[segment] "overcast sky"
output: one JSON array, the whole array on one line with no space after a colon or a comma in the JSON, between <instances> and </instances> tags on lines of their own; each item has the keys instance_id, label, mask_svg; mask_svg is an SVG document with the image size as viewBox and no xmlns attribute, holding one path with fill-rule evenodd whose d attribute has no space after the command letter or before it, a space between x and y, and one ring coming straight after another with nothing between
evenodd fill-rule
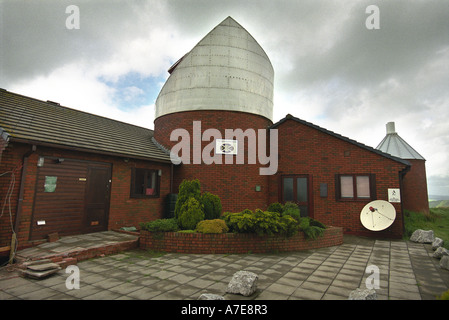
<instances>
[{"instance_id":1,"label":"overcast sky","mask_svg":"<svg viewBox=\"0 0 449 320\"><path fill-rule=\"evenodd\" d=\"M0 0L0 88L39 99L56 101L65 106L109 117L153 129L154 101L168 76L167 69L193 47L210 31L228 16L233 17L259 42L271 60L275 71L274 104L274 123L288 113L373 147L377 146L386 134L385 123L394 120L398 134L416 149L426 160L429 194L449 195L449 0L332 1L324 0L183 0L113 1L109 0L37 1ZM379 7L379 29L367 29L366 21L375 23L373 11L365 12L370 4ZM73 11L65 12L70 4L79 7L79 29L70 29Z\"/></svg>"}]
</instances>

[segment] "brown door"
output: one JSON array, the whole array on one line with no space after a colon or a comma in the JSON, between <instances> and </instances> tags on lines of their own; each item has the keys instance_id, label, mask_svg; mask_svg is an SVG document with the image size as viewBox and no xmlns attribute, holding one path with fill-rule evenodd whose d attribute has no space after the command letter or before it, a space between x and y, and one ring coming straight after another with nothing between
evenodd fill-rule
<instances>
[{"instance_id":1,"label":"brown door","mask_svg":"<svg viewBox=\"0 0 449 320\"><path fill-rule=\"evenodd\" d=\"M84 225L84 231L85 233L102 231L107 230L109 207L109 203L111 171L110 168L100 167L89 167L88 170L85 200Z\"/></svg>"},{"instance_id":2,"label":"brown door","mask_svg":"<svg viewBox=\"0 0 449 320\"><path fill-rule=\"evenodd\" d=\"M37 180L34 203L31 233L30 240L45 239L50 233L57 232L62 236L107 230L111 172L111 167L110 163L104 163L49 157L41 157L38 166Z\"/></svg>"},{"instance_id":3,"label":"brown door","mask_svg":"<svg viewBox=\"0 0 449 320\"><path fill-rule=\"evenodd\" d=\"M308 216L313 217L313 208L311 198L311 180L309 175L290 175L286 176L281 176L281 202L284 203L288 202L292 202L296 203L299 207L301 216L304 217Z\"/></svg>"}]
</instances>

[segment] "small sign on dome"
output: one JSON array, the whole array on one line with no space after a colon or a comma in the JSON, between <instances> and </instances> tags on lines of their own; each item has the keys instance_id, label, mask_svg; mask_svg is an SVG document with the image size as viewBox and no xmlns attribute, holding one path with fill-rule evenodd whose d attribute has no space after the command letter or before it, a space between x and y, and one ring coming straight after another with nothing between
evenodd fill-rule
<instances>
[{"instance_id":1,"label":"small sign on dome","mask_svg":"<svg viewBox=\"0 0 449 320\"><path fill-rule=\"evenodd\" d=\"M219 154L226 154L237 155L238 145L238 141L236 140L222 139L216 139L216 153Z\"/></svg>"}]
</instances>

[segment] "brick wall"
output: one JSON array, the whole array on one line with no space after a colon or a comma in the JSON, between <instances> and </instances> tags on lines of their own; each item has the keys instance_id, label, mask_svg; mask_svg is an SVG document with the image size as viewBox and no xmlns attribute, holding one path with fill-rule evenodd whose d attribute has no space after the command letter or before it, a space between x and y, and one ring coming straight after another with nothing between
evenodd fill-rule
<instances>
[{"instance_id":1,"label":"brick wall","mask_svg":"<svg viewBox=\"0 0 449 320\"><path fill-rule=\"evenodd\" d=\"M221 199L224 212L228 211L235 212L245 209L266 208L267 204L268 178L259 174L260 164L248 164L248 153L247 144L245 140L245 164L235 164L235 157L234 164L225 164L224 156L222 156L222 164L193 164L193 150L191 146L191 159L190 164L176 166L174 170L174 193L178 192L178 188L183 179L200 179L203 192L207 191L218 195ZM263 117L247 113L226 111L191 111L166 115L155 119L155 139L167 148L171 148L178 143L170 141L171 132L178 128L185 128L189 133L192 140L193 134L193 121L201 121L201 132L211 128L220 130L223 140L225 136L225 129L240 129L244 130L253 129L257 133L258 129L266 129L272 122ZM201 146L201 151L212 142L204 141ZM262 191L256 191L256 186L260 186Z\"/></svg>"},{"instance_id":2,"label":"brick wall","mask_svg":"<svg viewBox=\"0 0 449 320\"><path fill-rule=\"evenodd\" d=\"M408 161L412 164L410 171L405 175L403 185L402 200L404 204L404 209L415 212L429 212L429 205L427 185L426 171L425 164L425 160L420 160L412 159Z\"/></svg>"},{"instance_id":3,"label":"brick wall","mask_svg":"<svg viewBox=\"0 0 449 320\"><path fill-rule=\"evenodd\" d=\"M171 232L153 233L141 229L140 242L140 248L150 250L166 252L208 254L224 254L261 253L287 252L313 249L338 245L343 244L343 235L342 228L334 227L329 227L325 231L323 236L315 240L305 239L304 233L300 232L289 238L274 236L258 236L254 234L242 234L236 233L214 234L188 233Z\"/></svg>"},{"instance_id":4,"label":"brick wall","mask_svg":"<svg viewBox=\"0 0 449 320\"><path fill-rule=\"evenodd\" d=\"M293 120L287 120L278 126L280 156L279 161L279 169L277 174L269 177L270 183L269 202L275 202L279 200L279 195L281 176L289 174L309 174L311 179L313 210L312 217L328 225L343 227L345 233L382 237L391 237L396 238L402 236L402 217L400 204L393 204L397 212L397 218L393 224L388 230L380 232L372 232L364 228L360 221L360 211L370 201L340 201L336 199L335 180L335 174L376 174L376 199L388 200L388 188L400 188L399 172L404 169L405 165L313 128ZM320 182L328 185L328 196L324 198L320 197Z\"/></svg>"},{"instance_id":5,"label":"brick wall","mask_svg":"<svg viewBox=\"0 0 449 320\"><path fill-rule=\"evenodd\" d=\"M162 218L163 213L165 196L170 192L170 164L165 164L131 159L127 162L122 158L85 153L51 148L37 147L37 151L30 155L27 168L19 230L17 232L19 248L23 248L33 244L30 240L30 233L36 185L37 163L39 156L58 157L87 161L112 163L112 177L108 229L118 229L124 226L133 226L138 227L138 223ZM157 198L135 199L130 198L131 168L134 167L152 169L161 169L162 173L160 181L160 196ZM3 157L0 167L0 172L2 173L16 168L15 184L11 199L11 206L12 220L14 224L20 186L22 161L23 155L31 149L30 145L15 143L10 143L3 153ZM10 245L11 237L11 229L8 208L0 219L0 247ZM8 174L0 177L0 199L2 207L12 177Z\"/></svg>"}]
</instances>

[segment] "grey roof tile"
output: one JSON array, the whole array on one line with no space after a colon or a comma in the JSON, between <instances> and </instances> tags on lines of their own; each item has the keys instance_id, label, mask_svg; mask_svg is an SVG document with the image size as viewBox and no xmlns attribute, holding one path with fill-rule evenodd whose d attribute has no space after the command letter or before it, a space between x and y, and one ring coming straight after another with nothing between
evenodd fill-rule
<instances>
[{"instance_id":1,"label":"grey roof tile","mask_svg":"<svg viewBox=\"0 0 449 320\"><path fill-rule=\"evenodd\" d=\"M0 89L0 127L9 134L11 141L27 141L38 144L49 144L69 149L83 150L90 152L108 154L132 158L140 158L157 161L170 162L170 155L153 142L153 130L137 126L111 119L65 107L50 101L46 102Z\"/></svg>"}]
</instances>

